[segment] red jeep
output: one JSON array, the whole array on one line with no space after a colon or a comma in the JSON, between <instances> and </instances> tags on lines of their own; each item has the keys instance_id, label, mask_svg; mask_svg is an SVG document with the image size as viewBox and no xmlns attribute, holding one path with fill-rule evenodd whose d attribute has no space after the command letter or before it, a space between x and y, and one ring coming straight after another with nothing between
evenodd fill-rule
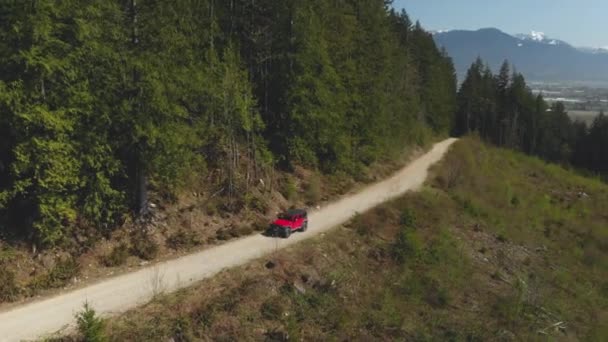
<instances>
[{"instance_id":1,"label":"red jeep","mask_svg":"<svg viewBox=\"0 0 608 342\"><path fill-rule=\"evenodd\" d=\"M303 232L307 230L308 222L307 214L306 210L302 209L292 209L280 214L279 214L277 219L270 225L269 231L269 235L274 236L279 235L285 238L288 238L292 232L299 231Z\"/></svg>"}]
</instances>

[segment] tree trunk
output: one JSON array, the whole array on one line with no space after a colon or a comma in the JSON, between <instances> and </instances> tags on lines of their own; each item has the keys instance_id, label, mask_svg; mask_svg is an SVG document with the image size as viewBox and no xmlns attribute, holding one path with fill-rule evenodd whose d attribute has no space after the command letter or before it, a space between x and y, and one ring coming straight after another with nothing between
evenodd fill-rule
<instances>
[{"instance_id":1,"label":"tree trunk","mask_svg":"<svg viewBox=\"0 0 608 342\"><path fill-rule=\"evenodd\" d=\"M148 202L147 175L146 164L144 158L145 141L138 141L135 146L133 153L134 153L135 171L135 211L138 217L144 217L148 212ZM139 44L139 39L137 27L138 22L137 11L137 4L136 0L131 0L130 6L131 24L131 40L133 52L135 53ZM137 112L141 110L140 98L141 90L139 87L140 79L140 74L138 68L133 66L132 79L135 90L134 118L140 116Z\"/></svg>"}]
</instances>

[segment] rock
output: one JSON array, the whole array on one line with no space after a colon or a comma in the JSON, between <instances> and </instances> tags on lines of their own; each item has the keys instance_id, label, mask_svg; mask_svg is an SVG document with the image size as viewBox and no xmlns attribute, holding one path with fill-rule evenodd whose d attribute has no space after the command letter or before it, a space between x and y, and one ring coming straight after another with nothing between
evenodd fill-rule
<instances>
[{"instance_id":1,"label":"rock","mask_svg":"<svg viewBox=\"0 0 608 342\"><path fill-rule=\"evenodd\" d=\"M148 265L149 263L149 261L143 261L139 263L139 266L143 267L144 266Z\"/></svg>"},{"instance_id":2,"label":"rock","mask_svg":"<svg viewBox=\"0 0 608 342\"><path fill-rule=\"evenodd\" d=\"M306 289L302 283L298 282L294 282L293 286L295 290L301 294L305 294L306 293Z\"/></svg>"}]
</instances>

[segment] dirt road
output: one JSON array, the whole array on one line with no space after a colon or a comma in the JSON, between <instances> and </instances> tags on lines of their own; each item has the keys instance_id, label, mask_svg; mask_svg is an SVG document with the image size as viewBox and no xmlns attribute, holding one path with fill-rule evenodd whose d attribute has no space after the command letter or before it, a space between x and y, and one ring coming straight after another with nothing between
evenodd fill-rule
<instances>
[{"instance_id":1,"label":"dirt road","mask_svg":"<svg viewBox=\"0 0 608 342\"><path fill-rule=\"evenodd\" d=\"M84 302L88 302L96 311L105 315L120 312L148 302L154 294L164 291L169 292L212 276L224 269L243 264L272 252L277 248L283 248L326 231L346 221L358 212L363 212L407 191L418 189L425 181L429 167L441 159L455 139L449 139L435 145L433 149L388 179L370 186L353 195L348 196L309 215L310 224L307 232L295 234L288 240L268 238L260 235L248 237L171 261L103 281L91 286L25 305L0 314L0 341L15 341L38 338L65 328L74 321L74 314L81 310Z\"/></svg>"}]
</instances>

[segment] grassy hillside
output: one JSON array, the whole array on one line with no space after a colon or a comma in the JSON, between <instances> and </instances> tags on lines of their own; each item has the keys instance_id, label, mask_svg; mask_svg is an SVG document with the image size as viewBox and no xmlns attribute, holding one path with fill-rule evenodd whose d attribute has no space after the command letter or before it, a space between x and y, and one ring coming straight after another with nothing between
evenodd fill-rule
<instances>
[{"instance_id":1,"label":"grassy hillside","mask_svg":"<svg viewBox=\"0 0 608 342\"><path fill-rule=\"evenodd\" d=\"M176 294L162 296L145 306L104 322L103 335L112 341L283 340L438 340L533 340L598 341L608 339L608 224L608 186L513 152L488 147L469 137L457 143L420 193L411 194L357 217L348 224L326 235L237 269L227 271L212 279Z\"/></svg>"}]
</instances>

